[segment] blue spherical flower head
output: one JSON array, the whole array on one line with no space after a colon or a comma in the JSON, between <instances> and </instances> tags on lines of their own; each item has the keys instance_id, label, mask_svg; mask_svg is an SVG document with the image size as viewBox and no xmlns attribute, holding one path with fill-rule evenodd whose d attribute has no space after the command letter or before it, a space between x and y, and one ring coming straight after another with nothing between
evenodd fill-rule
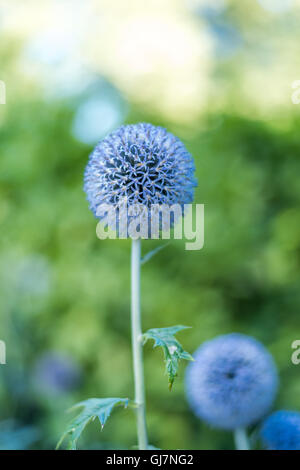
<instances>
[{"instance_id":1,"label":"blue spherical flower head","mask_svg":"<svg viewBox=\"0 0 300 470\"><path fill-rule=\"evenodd\" d=\"M35 366L34 375L34 380L36 387L44 392L51 394L51 393L56 394L67 392L73 390L79 385L81 378L81 371L77 363L74 362L70 357L55 353L48 353L39 358Z\"/></svg>"},{"instance_id":2,"label":"blue spherical flower head","mask_svg":"<svg viewBox=\"0 0 300 470\"><path fill-rule=\"evenodd\" d=\"M125 201L127 206L142 205L148 209L155 204L170 206L176 204L182 205L192 203L196 181L194 175L195 168L192 158L181 141L163 128L144 123L125 125L110 134L96 146L90 157L85 171L84 186L90 208L96 216L100 217L97 209L104 204L117 207Z\"/></svg>"},{"instance_id":3,"label":"blue spherical flower head","mask_svg":"<svg viewBox=\"0 0 300 470\"><path fill-rule=\"evenodd\" d=\"M258 421L266 414L272 404L277 390L278 380L276 367L271 356L261 343L250 337L234 333L218 337L210 341L205 342L194 354L195 361L188 366L186 377L186 391L189 402L196 415L214 427L232 430L247 426Z\"/></svg>"},{"instance_id":4,"label":"blue spherical flower head","mask_svg":"<svg viewBox=\"0 0 300 470\"><path fill-rule=\"evenodd\" d=\"M260 432L262 440L266 448L270 450L300 450L300 412L282 410L273 413L264 421Z\"/></svg>"}]
</instances>

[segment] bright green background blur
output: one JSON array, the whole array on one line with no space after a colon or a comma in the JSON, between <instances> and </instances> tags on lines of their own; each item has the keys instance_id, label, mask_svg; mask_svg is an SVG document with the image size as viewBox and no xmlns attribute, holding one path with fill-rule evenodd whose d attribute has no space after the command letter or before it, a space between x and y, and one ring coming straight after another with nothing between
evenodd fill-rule
<instances>
[{"instance_id":1,"label":"bright green background blur","mask_svg":"<svg viewBox=\"0 0 300 470\"><path fill-rule=\"evenodd\" d=\"M195 158L198 181L195 202L205 203L205 245L202 251L184 251L184 242L172 243L142 268L143 329L184 324L193 327L177 335L186 350L192 352L205 340L234 331L252 335L265 344L273 354L280 372L281 386L275 407L300 409L300 367L291 363L291 343L300 337L300 292L299 288L300 238L300 107L292 103L292 83L300 78L299 31L300 1L209 0L93 1L27 1L0 1L0 79L6 83L6 105L0 105L0 212L1 234L0 261L0 338L7 343L7 365L0 365L0 448L53 448L71 416L64 411L76 402L92 397L133 397L129 316L130 294L129 270L130 242L96 239L96 222L88 208L82 188L84 170L90 150L103 135L123 123L145 121L164 126L179 136ZM147 344L144 351L147 398L147 418L151 444L163 449L232 449L232 436L226 432L212 430L193 416L184 396L184 363L170 394L164 374L162 352ZM130 448L136 444L135 422L132 410L115 410L101 434L99 424L89 425L79 443L79 448ZM45 365L45 357L69 358L81 379L65 386L62 374ZM143 241L144 254L160 242Z\"/></svg>"}]
</instances>

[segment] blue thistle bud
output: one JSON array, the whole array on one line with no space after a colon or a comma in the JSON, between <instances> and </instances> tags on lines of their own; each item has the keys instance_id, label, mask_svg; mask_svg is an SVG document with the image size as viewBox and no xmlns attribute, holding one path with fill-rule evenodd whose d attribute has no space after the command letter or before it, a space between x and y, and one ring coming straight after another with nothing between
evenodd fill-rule
<instances>
[{"instance_id":1,"label":"blue thistle bud","mask_svg":"<svg viewBox=\"0 0 300 470\"><path fill-rule=\"evenodd\" d=\"M125 125L110 134L97 145L91 154L85 171L84 182L84 188L90 208L96 217L100 215L96 213L98 207L105 204L117 206L125 200L128 207L138 204L145 206L150 209L152 204L169 205L178 204L183 205L193 202L194 189L196 182L194 175L195 170L193 160L183 144L179 139L161 127L158 127L145 123L130 125Z\"/></svg>"},{"instance_id":2,"label":"blue thistle bud","mask_svg":"<svg viewBox=\"0 0 300 470\"><path fill-rule=\"evenodd\" d=\"M232 430L245 427L256 422L267 413L274 400L278 385L277 370L272 357L261 343L250 337L241 334L233 333L218 337L201 345L194 355L195 361L188 366L186 377L186 391L189 402L196 415L214 427Z\"/></svg>"},{"instance_id":3,"label":"blue thistle bud","mask_svg":"<svg viewBox=\"0 0 300 470\"><path fill-rule=\"evenodd\" d=\"M300 450L300 412L281 410L270 415L263 423L260 433L263 443L268 450Z\"/></svg>"}]
</instances>

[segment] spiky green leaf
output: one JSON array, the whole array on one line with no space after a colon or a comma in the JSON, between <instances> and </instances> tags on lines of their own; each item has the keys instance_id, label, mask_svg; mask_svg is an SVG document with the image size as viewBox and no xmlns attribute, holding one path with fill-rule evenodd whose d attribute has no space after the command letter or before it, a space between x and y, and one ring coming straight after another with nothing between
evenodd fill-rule
<instances>
[{"instance_id":1,"label":"spiky green leaf","mask_svg":"<svg viewBox=\"0 0 300 470\"><path fill-rule=\"evenodd\" d=\"M178 372L178 367L180 359L193 360L192 356L187 352L183 348L174 335L178 332L189 327L178 325L173 327L163 328L157 328L148 330L143 336L144 343L150 339L154 340L154 347L162 347L164 353L164 357L166 366L166 372L168 376L169 386L170 391Z\"/></svg>"},{"instance_id":2,"label":"spiky green leaf","mask_svg":"<svg viewBox=\"0 0 300 470\"><path fill-rule=\"evenodd\" d=\"M76 450L77 441L86 426L90 421L94 421L97 417L99 419L102 430L112 410L117 405L124 404L125 408L128 406L129 400L126 398L106 398L104 399L92 398L78 403L72 407L70 411L79 408L83 408L80 414L73 419L68 426L57 445L58 449L65 438L69 437L67 448L70 450Z\"/></svg>"}]
</instances>

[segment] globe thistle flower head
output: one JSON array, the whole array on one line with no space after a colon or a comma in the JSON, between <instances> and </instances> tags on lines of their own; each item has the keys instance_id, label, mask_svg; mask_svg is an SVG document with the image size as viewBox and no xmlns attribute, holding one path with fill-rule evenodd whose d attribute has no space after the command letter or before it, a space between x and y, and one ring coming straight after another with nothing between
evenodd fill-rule
<instances>
[{"instance_id":1,"label":"globe thistle flower head","mask_svg":"<svg viewBox=\"0 0 300 470\"><path fill-rule=\"evenodd\" d=\"M110 134L96 146L90 157L85 171L84 182L84 188L91 211L98 217L97 208L104 204L117 206L125 201L128 207L135 205L141 205L149 209L155 204L166 205L180 204L182 206L193 201L194 188L196 184L193 159L179 139L161 127L158 127L145 123L130 125L125 125Z\"/></svg>"},{"instance_id":2,"label":"globe thistle flower head","mask_svg":"<svg viewBox=\"0 0 300 470\"><path fill-rule=\"evenodd\" d=\"M56 353L52 352L44 354L42 357L40 357L35 366L34 373L34 381L36 388L50 394L59 394L68 392L79 386L81 379L81 371L78 365L70 357Z\"/></svg>"},{"instance_id":3,"label":"globe thistle flower head","mask_svg":"<svg viewBox=\"0 0 300 470\"><path fill-rule=\"evenodd\" d=\"M270 450L300 450L300 412L281 410L273 413L264 421L260 432L261 438L265 447Z\"/></svg>"},{"instance_id":4,"label":"globe thistle flower head","mask_svg":"<svg viewBox=\"0 0 300 470\"><path fill-rule=\"evenodd\" d=\"M237 428L244 427L256 422L266 414L273 402L277 389L278 381L276 367L271 356L261 343L250 337L241 334L234 333L217 337L201 345L194 355L195 361L188 366L186 377L186 394L191 407L197 416L205 421L213 427L232 430Z\"/></svg>"}]
</instances>

